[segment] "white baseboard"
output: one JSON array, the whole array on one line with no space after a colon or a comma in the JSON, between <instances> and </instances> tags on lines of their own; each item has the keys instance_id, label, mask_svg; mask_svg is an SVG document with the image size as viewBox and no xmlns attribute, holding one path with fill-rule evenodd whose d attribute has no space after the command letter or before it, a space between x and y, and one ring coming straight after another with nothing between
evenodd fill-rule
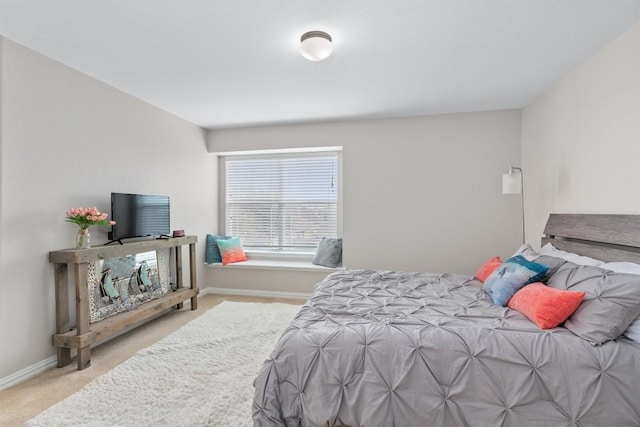
<instances>
[{"instance_id":1,"label":"white baseboard","mask_svg":"<svg viewBox=\"0 0 640 427\"><path fill-rule=\"evenodd\" d=\"M9 388L35 376L49 369L57 366L57 356L53 356L48 358L8 376L0 379L0 391Z\"/></svg>"},{"instance_id":2,"label":"white baseboard","mask_svg":"<svg viewBox=\"0 0 640 427\"><path fill-rule=\"evenodd\" d=\"M215 294L232 295L265 297L278 298L285 298L308 299L311 294L309 293L288 292L265 290L238 289L232 288L223 288L207 287L200 289L200 295Z\"/></svg>"},{"instance_id":3,"label":"white baseboard","mask_svg":"<svg viewBox=\"0 0 640 427\"><path fill-rule=\"evenodd\" d=\"M306 299L311 295L308 293L286 292L277 291L261 290L221 288L205 287L200 289L200 296L212 294L251 296L278 298L287 298ZM54 355L8 376L0 379L0 391L9 388L29 379L47 370L57 366L57 356ZM132 326L109 338L109 339L133 329L136 326ZM102 342L98 342L92 346L98 345ZM107 339L101 341L107 341Z\"/></svg>"}]
</instances>

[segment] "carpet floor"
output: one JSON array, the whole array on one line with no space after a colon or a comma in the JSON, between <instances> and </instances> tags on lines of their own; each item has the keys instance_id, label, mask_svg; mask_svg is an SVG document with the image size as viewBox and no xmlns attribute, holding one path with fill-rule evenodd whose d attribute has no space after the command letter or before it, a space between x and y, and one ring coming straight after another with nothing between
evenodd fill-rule
<instances>
[{"instance_id":1,"label":"carpet floor","mask_svg":"<svg viewBox=\"0 0 640 427\"><path fill-rule=\"evenodd\" d=\"M48 425L251 425L250 408L253 391L252 382L263 361L267 357L279 335L289 322L303 301L283 300L290 304L274 303L270 299L206 295L199 299L200 309L196 311L182 310L168 314L131 331L92 350L92 366L82 371L76 371L74 367L54 368L17 386L0 393L0 425L20 425L51 405L61 401L29 422L33 426ZM259 304L239 303L224 300L247 301L259 301ZM69 398L64 399L94 379L90 384ZM166 337L150 347L145 348L164 336ZM167 336L171 331L179 328L178 332ZM196 319L182 328L183 323ZM205 310L215 305L214 310Z\"/></svg>"}]
</instances>

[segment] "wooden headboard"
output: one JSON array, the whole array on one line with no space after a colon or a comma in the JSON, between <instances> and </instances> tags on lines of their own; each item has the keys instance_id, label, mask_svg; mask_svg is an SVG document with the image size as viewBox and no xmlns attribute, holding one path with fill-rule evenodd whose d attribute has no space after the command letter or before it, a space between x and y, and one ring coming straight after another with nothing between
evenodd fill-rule
<instances>
[{"instance_id":1,"label":"wooden headboard","mask_svg":"<svg viewBox=\"0 0 640 427\"><path fill-rule=\"evenodd\" d=\"M548 221L544 230L545 237L541 238L543 245L549 242L559 249L611 262L620 261L626 261L640 264L640 215L577 214L550 214Z\"/></svg>"}]
</instances>

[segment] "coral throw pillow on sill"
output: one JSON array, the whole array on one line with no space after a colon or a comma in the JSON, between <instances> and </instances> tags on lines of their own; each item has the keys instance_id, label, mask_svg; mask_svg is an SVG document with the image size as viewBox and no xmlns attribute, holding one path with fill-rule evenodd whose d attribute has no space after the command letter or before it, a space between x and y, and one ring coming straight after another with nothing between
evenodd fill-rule
<instances>
[{"instance_id":1,"label":"coral throw pillow on sill","mask_svg":"<svg viewBox=\"0 0 640 427\"><path fill-rule=\"evenodd\" d=\"M222 240L216 240L221 256L223 265L237 262L246 261L247 259L246 255L242 247L241 241L239 237Z\"/></svg>"}]
</instances>

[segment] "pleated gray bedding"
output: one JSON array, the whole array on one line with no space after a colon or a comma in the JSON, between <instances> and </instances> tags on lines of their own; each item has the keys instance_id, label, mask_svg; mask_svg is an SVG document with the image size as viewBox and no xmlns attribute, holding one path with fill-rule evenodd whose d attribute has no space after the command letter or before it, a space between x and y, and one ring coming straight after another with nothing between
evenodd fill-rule
<instances>
[{"instance_id":1,"label":"pleated gray bedding","mask_svg":"<svg viewBox=\"0 0 640 427\"><path fill-rule=\"evenodd\" d=\"M518 312L493 305L481 290L481 283L464 276L420 273L366 271L341 271L332 274L316 286L315 292L283 334L255 381L253 415L255 426L399 426L640 426L640 345L623 337L596 347L561 327L543 332Z\"/></svg>"}]
</instances>

